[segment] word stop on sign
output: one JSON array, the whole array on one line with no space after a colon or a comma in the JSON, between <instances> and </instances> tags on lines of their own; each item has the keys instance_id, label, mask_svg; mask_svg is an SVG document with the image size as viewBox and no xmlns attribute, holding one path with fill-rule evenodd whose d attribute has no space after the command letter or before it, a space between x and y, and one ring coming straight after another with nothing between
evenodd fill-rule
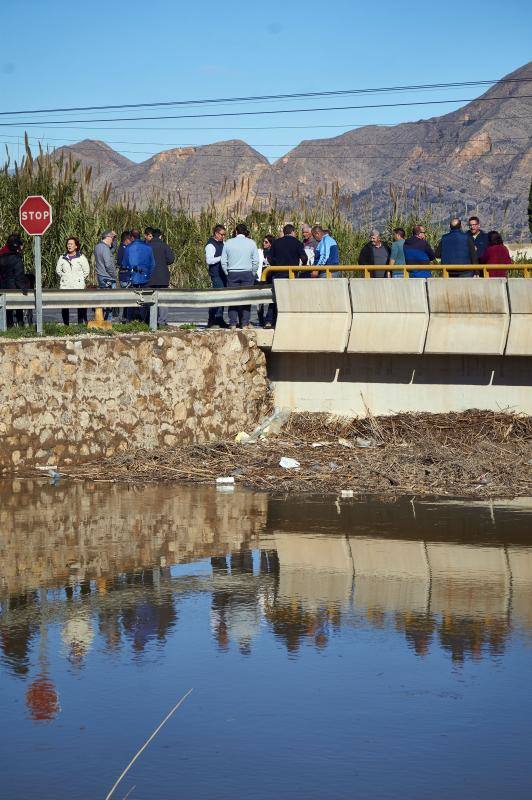
<instances>
[{"instance_id":1,"label":"word stop on sign","mask_svg":"<svg viewBox=\"0 0 532 800\"><path fill-rule=\"evenodd\" d=\"M21 211L21 221L47 221L50 217L49 211Z\"/></svg>"}]
</instances>

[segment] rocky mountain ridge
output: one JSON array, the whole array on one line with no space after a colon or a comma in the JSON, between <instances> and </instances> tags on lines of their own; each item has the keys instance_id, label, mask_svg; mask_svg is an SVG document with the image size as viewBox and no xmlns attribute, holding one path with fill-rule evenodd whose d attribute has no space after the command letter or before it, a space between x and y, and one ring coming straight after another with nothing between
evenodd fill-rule
<instances>
[{"instance_id":1,"label":"rocky mountain ridge","mask_svg":"<svg viewBox=\"0 0 532 800\"><path fill-rule=\"evenodd\" d=\"M389 126L365 126L331 138L303 141L271 165L263 155L240 139L195 147L177 148L161 152L137 165L102 142L88 140L56 150L92 166L96 191L110 182L114 198L126 196L133 202L146 207L155 194L169 199L174 206L186 205L195 213L212 201L224 208L237 206L242 211L254 202L268 205L274 197L281 205L291 206L298 197L311 205L318 189L338 188L346 214L360 225L380 224L391 212L390 188L398 203L407 206L416 195L432 206L435 218L446 218L451 213L479 213L485 225L503 227L514 236L528 236L527 200L532 172L532 61L508 76L516 82L496 83L485 94L454 112L437 117Z\"/></svg>"}]
</instances>

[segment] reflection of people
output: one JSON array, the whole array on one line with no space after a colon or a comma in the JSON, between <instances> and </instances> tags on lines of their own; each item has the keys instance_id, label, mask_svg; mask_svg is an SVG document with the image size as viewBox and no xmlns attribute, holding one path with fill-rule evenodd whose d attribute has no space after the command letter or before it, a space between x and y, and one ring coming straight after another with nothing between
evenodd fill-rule
<instances>
[{"instance_id":1,"label":"reflection of people","mask_svg":"<svg viewBox=\"0 0 532 800\"><path fill-rule=\"evenodd\" d=\"M61 637L68 651L68 659L75 667L81 667L85 658L89 651L94 637L94 633L91 620L88 614L83 609L80 613L65 622L62 627Z\"/></svg>"},{"instance_id":2,"label":"reflection of people","mask_svg":"<svg viewBox=\"0 0 532 800\"><path fill-rule=\"evenodd\" d=\"M397 612L395 616L396 623L396 627L404 630L407 642L413 647L417 655L426 656L436 628L436 619L431 613L419 613L408 611L403 612Z\"/></svg>"},{"instance_id":3,"label":"reflection of people","mask_svg":"<svg viewBox=\"0 0 532 800\"><path fill-rule=\"evenodd\" d=\"M259 629L260 619L258 590L259 584L253 573L253 552L244 548L230 555L230 575L225 557L210 559L213 570L213 586L211 606L211 629L219 647L223 650L227 650L231 640L237 644L242 655L249 655L251 651L251 644Z\"/></svg>"},{"instance_id":4,"label":"reflection of people","mask_svg":"<svg viewBox=\"0 0 532 800\"><path fill-rule=\"evenodd\" d=\"M4 662L15 676L24 676L28 673L30 645L36 634L37 627L35 623L27 622L26 614L18 624L12 626L0 625L0 644ZM8 606L9 611L30 606L37 608L37 596L32 593L28 595L10 596Z\"/></svg>"},{"instance_id":5,"label":"reflection of people","mask_svg":"<svg viewBox=\"0 0 532 800\"><path fill-rule=\"evenodd\" d=\"M135 603L122 609L122 620L125 633L132 642L133 649L139 653L143 652L149 642L155 638L160 641L165 641L169 630L174 626L177 616L172 595L155 599L152 595L143 593L141 602ZM154 587L154 571L160 577L162 570L156 568L136 573L126 573L127 585L140 585L144 587Z\"/></svg>"}]
</instances>

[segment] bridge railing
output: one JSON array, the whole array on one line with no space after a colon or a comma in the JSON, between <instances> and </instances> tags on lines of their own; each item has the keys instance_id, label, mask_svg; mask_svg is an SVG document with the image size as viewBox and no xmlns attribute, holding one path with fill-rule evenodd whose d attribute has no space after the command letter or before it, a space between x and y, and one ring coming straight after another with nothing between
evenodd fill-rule
<instances>
[{"instance_id":1,"label":"bridge railing","mask_svg":"<svg viewBox=\"0 0 532 800\"><path fill-rule=\"evenodd\" d=\"M56 310L66 308L93 308L110 307L123 308L139 306L148 306L150 311L150 328L154 331L157 327L157 317L158 307L179 308L204 308L225 306L258 305L272 301L272 287L264 284L260 286L226 289L190 290L164 289L160 290L147 288L140 290L118 288L106 290L89 289L73 290L43 290L42 301L43 310ZM23 293L16 291L6 291L0 295L0 330L5 332L7 325L6 312L20 310L35 311L35 296L33 292Z\"/></svg>"},{"instance_id":2,"label":"bridge railing","mask_svg":"<svg viewBox=\"0 0 532 800\"><path fill-rule=\"evenodd\" d=\"M519 277L532 278L532 264L526 265L513 264L493 265L430 265L409 265L405 266L397 265L361 265L301 266L297 267L291 266L268 266L263 269L260 281L265 282L269 275L275 278L275 273L288 273L288 279L295 279L301 273L311 273L317 271L325 274L325 278L330 279L336 277L338 273L358 273L358 276L368 279L372 277L372 271L385 271L402 272L404 278L409 278L409 271L428 270L436 277L449 278L451 272L469 272L474 271L484 278L490 278L489 272L495 270L511 270L519 273Z\"/></svg>"}]
</instances>

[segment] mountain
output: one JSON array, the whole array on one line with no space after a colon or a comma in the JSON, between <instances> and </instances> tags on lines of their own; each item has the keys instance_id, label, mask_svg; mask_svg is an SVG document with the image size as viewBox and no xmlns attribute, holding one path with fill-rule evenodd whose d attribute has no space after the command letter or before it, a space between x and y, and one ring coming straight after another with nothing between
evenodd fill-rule
<instances>
[{"instance_id":1,"label":"mountain","mask_svg":"<svg viewBox=\"0 0 532 800\"><path fill-rule=\"evenodd\" d=\"M337 183L342 194L348 197L347 208L349 215L355 219L378 223L390 212L390 184L406 192L409 199L422 186L425 200L433 205L436 216L447 217L454 212L464 214L476 210L487 225L489 220L500 225L506 208L509 223L516 233L527 228L526 206L532 170L532 152L530 146L532 130L532 62L506 77L530 82L496 84L481 97L456 111L439 117L385 127L367 126L333 138L304 142L277 161L256 187L258 197L266 197L271 192L284 201L292 196L295 186L305 199L311 199L317 185Z\"/></svg>"},{"instance_id":2,"label":"mountain","mask_svg":"<svg viewBox=\"0 0 532 800\"><path fill-rule=\"evenodd\" d=\"M98 181L109 180L115 197L126 194L137 203L145 205L154 192L174 198L176 204L187 199L192 210L197 211L213 199L222 205L249 204L255 198L266 203L274 196L281 204L291 205L296 195L310 203L319 188L339 186L345 212L360 224L379 224L390 212L390 190L405 203L422 194L424 204L431 203L436 217L446 218L452 213L466 214L477 211L485 227L504 223L516 237L528 231L527 202L532 170L532 61L506 77L517 82L495 84L485 94L456 111L438 117L390 126L366 126L332 138L304 141L273 163L241 140L232 140L199 147L181 148L162 152L139 164L132 163L101 142L86 141L60 149L56 152L70 152L85 164L92 163Z\"/></svg>"},{"instance_id":3,"label":"mountain","mask_svg":"<svg viewBox=\"0 0 532 800\"><path fill-rule=\"evenodd\" d=\"M101 141L85 139L75 144L64 146L55 150L55 155L67 158L71 157L75 161L80 161L83 166L92 168L94 186L98 191L107 181L113 181L114 177L127 172L136 164L117 152L108 145Z\"/></svg>"}]
</instances>

